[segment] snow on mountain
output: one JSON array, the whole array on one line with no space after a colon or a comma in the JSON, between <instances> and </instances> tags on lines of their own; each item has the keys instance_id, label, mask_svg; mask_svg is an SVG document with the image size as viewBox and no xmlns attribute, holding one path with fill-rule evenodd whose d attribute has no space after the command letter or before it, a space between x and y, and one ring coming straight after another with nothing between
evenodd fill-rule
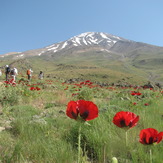
<instances>
[{"instance_id":1,"label":"snow on mountain","mask_svg":"<svg viewBox=\"0 0 163 163\"><path fill-rule=\"evenodd\" d=\"M35 49L23 52L13 52L15 53L1 55L0 58L6 57L12 55L10 54L14 54L13 58L17 59L18 58L22 58L34 56L42 56L46 55L48 56L52 56L53 54L58 52L63 54L67 54L75 52L84 52L88 50L94 50L103 51L109 53L114 53L123 55L135 51L133 50L151 51L157 49L163 49L156 46L155 46L139 42L137 42L125 39L124 38L113 35L107 33L99 32L86 32L73 37L65 41L53 44L39 49Z\"/></svg>"},{"instance_id":2,"label":"snow on mountain","mask_svg":"<svg viewBox=\"0 0 163 163\"><path fill-rule=\"evenodd\" d=\"M75 36L71 38L66 41L58 43L45 47L47 51L50 51L54 53L59 52L62 50L64 50L79 47L89 47L98 46L105 47L106 50L108 50L115 44L119 41L123 40L124 41L130 41L110 34L99 32L87 32L79 35Z\"/></svg>"}]
</instances>

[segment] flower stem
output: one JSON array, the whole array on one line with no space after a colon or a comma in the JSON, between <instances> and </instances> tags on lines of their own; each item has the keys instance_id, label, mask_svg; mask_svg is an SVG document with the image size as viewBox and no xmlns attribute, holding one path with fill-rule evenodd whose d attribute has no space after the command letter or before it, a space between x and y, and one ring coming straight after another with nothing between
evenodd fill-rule
<instances>
[{"instance_id":1,"label":"flower stem","mask_svg":"<svg viewBox=\"0 0 163 163\"><path fill-rule=\"evenodd\" d=\"M78 163L80 163L81 149L80 145L81 147L81 125L79 126L78 135Z\"/></svg>"},{"instance_id":2,"label":"flower stem","mask_svg":"<svg viewBox=\"0 0 163 163\"><path fill-rule=\"evenodd\" d=\"M126 146L126 148L128 144L127 139L127 132L126 130L125 135Z\"/></svg>"},{"instance_id":3,"label":"flower stem","mask_svg":"<svg viewBox=\"0 0 163 163\"><path fill-rule=\"evenodd\" d=\"M150 149L149 153L150 151L150 163L152 163L152 150Z\"/></svg>"}]
</instances>

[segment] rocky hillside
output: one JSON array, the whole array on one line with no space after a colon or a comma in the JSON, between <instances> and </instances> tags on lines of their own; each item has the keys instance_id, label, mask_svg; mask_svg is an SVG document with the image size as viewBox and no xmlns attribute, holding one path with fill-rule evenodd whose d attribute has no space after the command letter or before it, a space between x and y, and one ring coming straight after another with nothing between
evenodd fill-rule
<instances>
[{"instance_id":1,"label":"rocky hillside","mask_svg":"<svg viewBox=\"0 0 163 163\"><path fill-rule=\"evenodd\" d=\"M142 81L147 80L145 81L151 80L155 82L159 81L163 82L163 47L160 47L139 42L128 40L121 37L115 36L110 34L99 32L87 32L73 37L65 41L53 44L39 49L35 49L23 52L5 54L0 56L0 66L2 67L6 64L19 67L22 71L29 67L33 68L35 72L38 72L40 69L45 71L49 74L67 78L75 76L76 77L89 78L91 75L94 79L99 78L107 81L111 79L116 80L120 79L124 77L133 78L133 80L138 79Z\"/></svg>"}]
</instances>

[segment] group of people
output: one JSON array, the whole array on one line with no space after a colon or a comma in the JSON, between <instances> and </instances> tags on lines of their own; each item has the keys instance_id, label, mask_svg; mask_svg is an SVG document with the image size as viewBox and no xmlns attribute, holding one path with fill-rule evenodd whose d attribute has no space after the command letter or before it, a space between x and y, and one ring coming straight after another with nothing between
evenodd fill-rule
<instances>
[{"instance_id":1,"label":"group of people","mask_svg":"<svg viewBox=\"0 0 163 163\"><path fill-rule=\"evenodd\" d=\"M33 72L30 68L29 70L27 70L28 81L29 80L30 80ZM38 78L41 79L43 79L44 75L42 71L40 71Z\"/></svg>"},{"instance_id":2,"label":"group of people","mask_svg":"<svg viewBox=\"0 0 163 163\"><path fill-rule=\"evenodd\" d=\"M16 79L16 75L18 75L18 71L17 68L14 67L12 70L7 64L5 68L6 81L8 81L10 77L14 80L13 81L14 83Z\"/></svg>"},{"instance_id":3,"label":"group of people","mask_svg":"<svg viewBox=\"0 0 163 163\"><path fill-rule=\"evenodd\" d=\"M6 65L5 67L5 71L6 81L9 81L9 79L12 79L14 83L16 80L16 76L18 75L18 71L16 67L15 67L11 69L9 65ZM28 80L31 80L32 74L33 73L32 69L28 69L27 72L27 76ZM42 71L41 70L38 76L39 79L43 79L44 75ZM2 71L0 69L0 77L2 75Z\"/></svg>"}]
</instances>

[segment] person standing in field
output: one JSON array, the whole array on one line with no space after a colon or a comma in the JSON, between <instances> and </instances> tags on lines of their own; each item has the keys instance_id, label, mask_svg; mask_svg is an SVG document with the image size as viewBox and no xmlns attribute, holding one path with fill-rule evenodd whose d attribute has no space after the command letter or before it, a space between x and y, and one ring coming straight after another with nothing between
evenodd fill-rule
<instances>
[{"instance_id":1,"label":"person standing in field","mask_svg":"<svg viewBox=\"0 0 163 163\"><path fill-rule=\"evenodd\" d=\"M10 71L10 67L7 65L6 64L5 69L6 81L10 80L9 79Z\"/></svg>"},{"instance_id":2,"label":"person standing in field","mask_svg":"<svg viewBox=\"0 0 163 163\"><path fill-rule=\"evenodd\" d=\"M38 79L43 79L44 74L43 73L41 70L38 77L40 78Z\"/></svg>"},{"instance_id":3,"label":"person standing in field","mask_svg":"<svg viewBox=\"0 0 163 163\"><path fill-rule=\"evenodd\" d=\"M18 75L18 71L17 68L14 67L11 71L10 74L13 80L14 83L16 79L16 75Z\"/></svg>"},{"instance_id":4,"label":"person standing in field","mask_svg":"<svg viewBox=\"0 0 163 163\"><path fill-rule=\"evenodd\" d=\"M31 79L32 73L33 71L30 69L27 70L27 75L29 81Z\"/></svg>"}]
</instances>

